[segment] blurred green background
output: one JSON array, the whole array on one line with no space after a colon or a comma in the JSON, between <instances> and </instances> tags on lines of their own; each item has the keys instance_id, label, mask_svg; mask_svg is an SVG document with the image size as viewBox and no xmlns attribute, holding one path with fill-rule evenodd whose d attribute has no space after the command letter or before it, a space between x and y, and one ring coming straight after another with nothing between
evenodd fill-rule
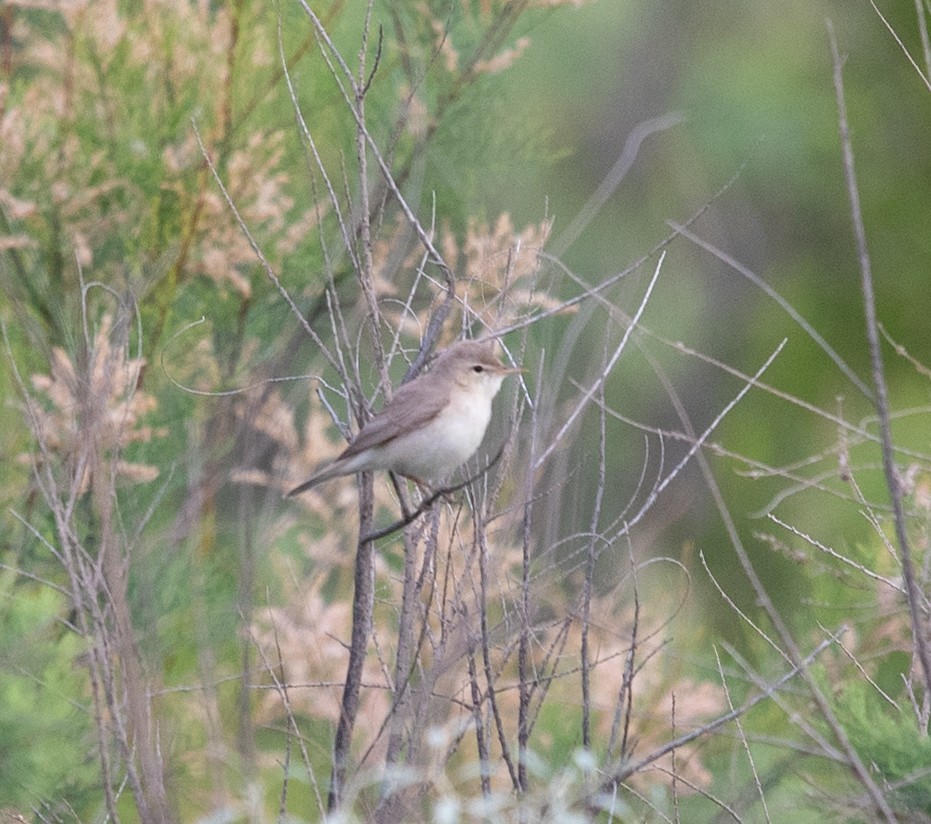
<instances>
[{"instance_id":1,"label":"blurred green background","mask_svg":"<svg viewBox=\"0 0 931 824\"><path fill-rule=\"evenodd\" d=\"M509 98L520 119L537 120L555 155L551 168L514 164L503 186L488 185L486 199L529 220L545 206L555 218L554 241L603 181L639 123L674 111L685 116L684 122L646 138L631 171L562 256L567 265L590 282L625 267L669 231L667 221L684 222L736 174L734 182L691 227L693 232L746 265L788 301L868 385L870 374L859 269L843 172L827 20L833 24L841 54L854 153L882 325L919 363L931 363L929 278L931 145L927 139L931 99L928 89L869 3L797 2L775 4L674 2L658 4L595 3L551 17L532 29L533 46L509 76ZM685 239L675 240L643 322L655 332L751 374L785 336L789 342L763 380L816 406L856 422L872 412L869 402L781 308L743 277ZM753 391L724 421L712 439L769 465L787 465L823 451L840 437L836 425L786 403ZM698 473L689 473L675 492L688 500L685 514L666 534L662 551L694 541L711 557L712 567L728 578L734 560ZM669 370L700 432L740 385L714 368L648 344ZM649 368L631 351L610 383L609 404L643 422L677 428L676 418ZM847 547L869 539L870 528L844 504L817 493L787 500L780 513ZM720 484L745 537L765 525L747 514L760 511L786 482L739 479L733 462L717 462ZM928 380L886 344L884 352L894 405L901 409L928 405ZM765 550L755 553L770 586L783 605L797 604L801 581L790 563ZM922 47L911 3L884 4L883 12L920 65ZM897 423L894 431L902 447L927 450L927 419L920 416ZM620 294L630 313L653 265L648 264ZM881 478L873 471L860 476L869 499L885 501ZM600 351L585 350L584 336L577 357L600 359ZM632 468L641 465L635 437L630 447ZM871 451L856 458L875 467L879 453Z\"/></svg>"}]
</instances>

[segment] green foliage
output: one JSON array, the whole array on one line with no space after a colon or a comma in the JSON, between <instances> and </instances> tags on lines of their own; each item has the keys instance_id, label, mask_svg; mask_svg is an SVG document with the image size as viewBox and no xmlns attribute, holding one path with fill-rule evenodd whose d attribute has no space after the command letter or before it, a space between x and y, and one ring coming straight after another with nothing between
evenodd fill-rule
<instances>
[{"instance_id":1,"label":"green foliage","mask_svg":"<svg viewBox=\"0 0 931 824\"><path fill-rule=\"evenodd\" d=\"M931 741L926 730L920 730L910 712L895 708L870 685L862 682L854 682L845 687L836 700L838 715L848 733L851 742L861 757L882 784L894 806L906 816L931 813L931 775L928 768L931 763Z\"/></svg>"},{"instance_id":2,"label":"green foliage","mask_svg":"<svg viewBox=\"0 0 931 824\"><path fill-rule=\"evenodd\" d=\"M28 809L31 804L42 804L61 811L60 802L66 802L79 810L91 801L99 783L98 764L94 755L92 718L79 658L84 646L73 630L62 623L63 599L59 593L34 583L16 583L14 571L5 568L0 575L0 750L0 805Z\"/></svg>"}]
</instances>

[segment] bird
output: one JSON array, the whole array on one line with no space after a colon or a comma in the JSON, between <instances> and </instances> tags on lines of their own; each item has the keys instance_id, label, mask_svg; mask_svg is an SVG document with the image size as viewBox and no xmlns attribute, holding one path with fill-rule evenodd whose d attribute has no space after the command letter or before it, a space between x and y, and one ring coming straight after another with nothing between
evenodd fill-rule
<instances>
[{"instance_id":1,"label":"bird","mask_svg":"<svg viewBox=\"0 0 931 824\"><path fill-rule=\"evenodd\" d=\"M492 413L492 403L506 376L522 372L521 368L505 366L496 355L494 341L461 340L449 346L437 356L430 371L399 387L389 402L365 424L343 452L333 461L320 467L305 481L288 492L286 497L293 497L336 477L372 470L388 470L409 478L423 486L429 486L429 481L442 480L474 454L483 440Z\"/></svg>"}]
</instances>

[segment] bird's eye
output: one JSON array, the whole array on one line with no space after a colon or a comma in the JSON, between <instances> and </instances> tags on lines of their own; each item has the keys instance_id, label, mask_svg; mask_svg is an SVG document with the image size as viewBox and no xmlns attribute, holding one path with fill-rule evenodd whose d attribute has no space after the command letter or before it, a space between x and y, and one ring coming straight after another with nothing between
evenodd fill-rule
<instances>
[{"instance_id":1,"label":"bird's eye","mask_svg":"<svg viewBox=\"0 0 931 824\"><path fill-rule=\"evenodd\" d=\"M481 374L484 370L483 366L479 364L477 364L472 367L473 372L477 374Z\"/></svg>"}]
</instances>

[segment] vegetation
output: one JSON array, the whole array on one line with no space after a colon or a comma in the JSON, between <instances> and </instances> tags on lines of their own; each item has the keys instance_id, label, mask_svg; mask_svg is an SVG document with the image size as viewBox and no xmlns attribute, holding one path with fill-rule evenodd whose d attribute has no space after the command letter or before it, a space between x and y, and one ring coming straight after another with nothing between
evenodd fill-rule
<instances>
[{"instance_id":1,"label":"vegetation","mask_svg":"<svg viewBox=\"0 0 931 824\"><path fill-rule=\"evenodd\" d=\"M929 98L931 57L924 4L886 19L877 7L849 10L825 28L812 9L682 12L695 46L663 45L693 69L675 92L684 113L652 109L606 137L618 26L650 42L666 12L567 0L229 3L83 2L6 4L0 13L0 318L4 342L0 557L0 819L14 821L780 821L924 821L931 817L930 458L927 439L927 157L922 108L898 104L893 90ZM458 337L492 335L525 373L501 394L484 448L443 491L380 474L331 481L291 501L281 495L331 458L400 382L429 367L430 354ZM642 48L627 87L646 89L657 49ZM736 60L732 36L744 27L771 39ZM874 148L887 117L886 140L918 147L890 158ZM801 125L762 138L773 108ZM580 164L582 140L612 146ZM812 59L824 69L817 93L807 84Z\"/></svg>"}]
</instances>

